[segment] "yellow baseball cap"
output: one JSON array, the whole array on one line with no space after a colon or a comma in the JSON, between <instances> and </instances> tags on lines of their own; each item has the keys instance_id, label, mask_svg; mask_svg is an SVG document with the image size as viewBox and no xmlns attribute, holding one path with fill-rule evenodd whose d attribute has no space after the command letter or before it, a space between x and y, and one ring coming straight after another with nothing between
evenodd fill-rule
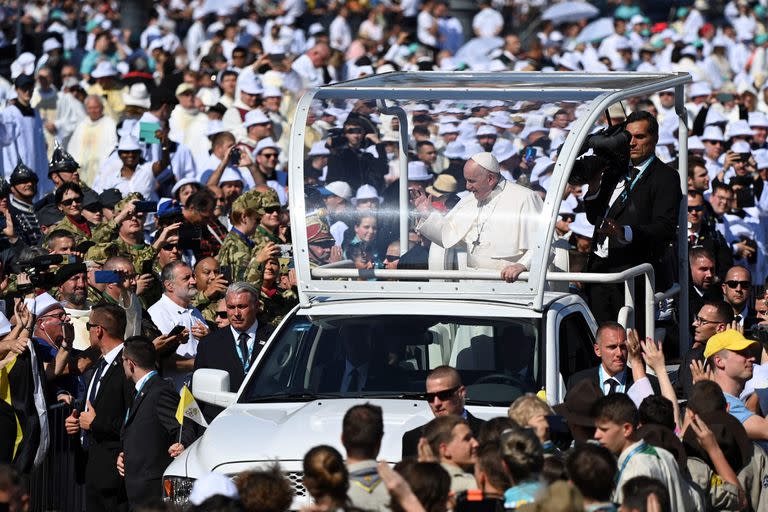
<instances>
[{"instance_id":1,"label":"yellow baseball cap","mask_svg":"<svg viewBox=\"0 0 768 512\"><path fill-rule=\"evenodd\" d=\"M728 329L709 338L705 347L704 356L706 360L713 355L723 350L741 351L759 342L747 339L739 331L732 329Z\"/></svg>"}]
</instances>

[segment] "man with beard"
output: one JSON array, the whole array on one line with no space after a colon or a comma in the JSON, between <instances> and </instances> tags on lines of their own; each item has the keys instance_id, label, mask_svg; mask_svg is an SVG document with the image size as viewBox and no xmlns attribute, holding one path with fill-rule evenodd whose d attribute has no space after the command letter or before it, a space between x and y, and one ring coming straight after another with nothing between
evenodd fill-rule
<instances>
[{"instance_id":1,"label":"man with beard","mask_svg":"<svg viewBox=\"0 0 768 512\"><path fill-rule=\"evenodd\" d=\"M717 285L719 281L716 271L715 262L712 253L702 246L689 248L689 265L690 271L689 294L689 310L690 322L692 323L696 314L706 301L722 301L722 291Z\"/></svg>"},{"instance_id":2,"label":"man with beard","mask_svg":"<svg viewBox=\"0 0 768 512\"><path fill-rule=\"evenodd\" d=\"M6 172L21 163L27 166L36 174L36 181L39 181L35 197L39 198L53 189L53 185L46 175L47 165L47 153L42 120L38 111L31 106L31 100L35 82L33 77L29 75L21 75L15 79L15 88L17 96L14 104L6 107L4 114L7 118L5 125L12 130L10 144L1 148L2 155L2 163Z\"/></svg>"},{"instance_id":3,"label":"man with beard","mask_svg":"<svg viewBox=\"0 0 768 512\"><path fill-rule=\"evenodd\" d=\"M195 276L191 267L182 261L174 261L163 267L161 274L161 280L163 284L164 293L160 299L150 307L148 311L153 321L163 335L168 335L176 326L183 326L186 334L187 342L179 344L175 356L168 359L164 369L164 376L173 378L177 392L187 382L193 370L199 340L206 336L210 330L207 326L205 319L197 308L192 305L192 301L198 293Z\"/></svg>"},{"instance_id":4,"label":"man with beard","mask_svg":"<svg viewBox=\"0 0 768 512\"><path fill-rule=\"evenodd\" d=\"M25 244L31 246L39 245L42 239L42 235L38 221L33 208L33 200L37 193L38 177L33 170L20 162L10 176L10 185L9 208L13 218L15 234L20 237Z\"/></svg>"},{"instance_id":5,"label":"man with beard","mask_svg":"<svg viewBox=\"0 0 768 512\"><path fill-rule=\"evenodd\" d=\"M86 324L90 313L91 305L87 300L88 296L87 291L88 287L86 266L82 263L62 265L56 272L57 292L58 298L70 318L70 322L74 326L75 336L73 343L74 349L85 350L90 346L88 331Z\"/></svg>"}]
</instances>

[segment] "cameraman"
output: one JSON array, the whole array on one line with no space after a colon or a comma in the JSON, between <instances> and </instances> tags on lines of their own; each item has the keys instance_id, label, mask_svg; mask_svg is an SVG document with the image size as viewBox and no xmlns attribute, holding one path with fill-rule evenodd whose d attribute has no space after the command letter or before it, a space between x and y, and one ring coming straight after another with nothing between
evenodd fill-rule
<instances>
[{"instance_id":1,"label":"cameraman","mask_svg":"<svg viewBox=\"0 0 768 512\"><path fill-rule=\"evenodd\" d=\"M583 199L589 222L596 225L593 249L587 265L587 272L614 273L644 263L652 263L656 272L658 290L665 290L668 284L659 278L665 275L662 260L669 245L676 235L678 215L682 196L677 172L654 156L658 135L657 119L647 111L632 112L627 119L625 129L629 134L629 159L632 166L628 169L609 168L626 155L616 155L610 166L592 174L589 185L589 194ZM586 290L592 310L598 323L617 319L618 311L624 303L623 287L619 284L590 284ZM635 319L641 333L644 317L641 308L637 306ZM644 297L642 280L635 293L636 298Z\"/></svg>"},{"instance_id":2,"label":"cameraman","mask_svg":"<svg viewBox=\"0 0 768 512\"><path fill-rule=\"evenodd\" d=\"M384 176L388 170L386 155L379 151L378 158L364 150L371 144L378 144L379 140L375 133L366 134L361 120L353 118L346 121L341 133L332 132L326 144L330 152L326 182L342 181L347 183L355 190L364 184L372 185L379 191L383 190Z\"/></svg>"}]
</instances>

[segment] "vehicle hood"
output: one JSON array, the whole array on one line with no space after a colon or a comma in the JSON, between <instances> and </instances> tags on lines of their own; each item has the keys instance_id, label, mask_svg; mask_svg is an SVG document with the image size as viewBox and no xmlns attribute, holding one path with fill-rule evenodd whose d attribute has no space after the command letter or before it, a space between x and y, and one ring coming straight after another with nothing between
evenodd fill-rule
<instances>
[{"instance_id":1,"label":"vehicle hood","mask_svg":"<svg viewBox=\"0 0 768 512\"><path fill-rule=\"evenodd\" d=\"M212 422L203 436L187 450L187 476L196 477L200 474L210 471L228 472L227 465L238 465L249 462L278 460L283 461L300 461L311 447L321 444L331 445L344 453L340 440L344 414L352 406L368 402L382 407L384 411L384 436L379 458L394 461L400 460L402 435L407 431L427 423L433 416L426 402L413 400L339 399L329 399L300 403L258 404L240 404L230 407Z\"/></svg>"}]
</instances>

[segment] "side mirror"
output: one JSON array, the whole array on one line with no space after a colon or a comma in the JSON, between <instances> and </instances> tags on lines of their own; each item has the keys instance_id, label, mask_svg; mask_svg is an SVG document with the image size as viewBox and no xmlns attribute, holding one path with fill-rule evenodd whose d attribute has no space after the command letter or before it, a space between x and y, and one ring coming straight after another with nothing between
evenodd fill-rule
<instances>
[{"instance_id":1,"label":"side mirror","mask_svg":"<svg viewBox=\"0 0 768 512\"><path fill-rule=\"evenodd\" d=\"M230 377L228 372L222 370L210 369L199 369L194 372L192 382L192 392L196 399L203 402L222 407L227 407L235 402L237 394L229 391L229 381Z\"/></svg>"}]
</instances>

